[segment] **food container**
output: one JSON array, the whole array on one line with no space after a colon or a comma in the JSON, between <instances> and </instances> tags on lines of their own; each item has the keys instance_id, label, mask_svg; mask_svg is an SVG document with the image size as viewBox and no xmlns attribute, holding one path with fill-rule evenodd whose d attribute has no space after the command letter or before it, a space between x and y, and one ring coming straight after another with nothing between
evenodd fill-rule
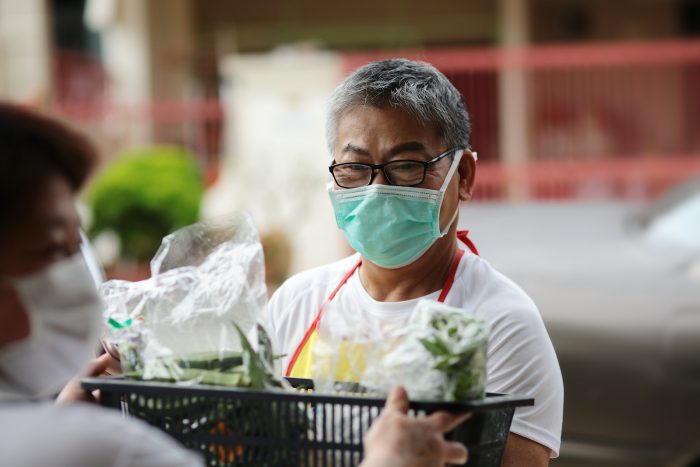
<instances>
[{"instance_id":1,"label":"food container","mask_svg":"<svg viewBox=\"0 0 700 467\"><path fill-rule=\"evenodd\" d=\"M83 378L82 387L90 391L100 389L102 406L114 408L157 427L171 435L187 447L200 452L209 466L350 467L360 463L363 451L362 440L373 420L379 416L386 400L353 394L314 394L311 380L289 379L297 391L273 390L254 390L214 386L169 384L111 378ZM440 410L458 413L469 411L474 415L446 437L464 443L470 451L468 467L499 467L515 408L535 404L532 398L509 395L488 394L484 399L461 402L431 402L411 401L410 410L413 415L424 415Z\"/></svg>"}]
</instances>

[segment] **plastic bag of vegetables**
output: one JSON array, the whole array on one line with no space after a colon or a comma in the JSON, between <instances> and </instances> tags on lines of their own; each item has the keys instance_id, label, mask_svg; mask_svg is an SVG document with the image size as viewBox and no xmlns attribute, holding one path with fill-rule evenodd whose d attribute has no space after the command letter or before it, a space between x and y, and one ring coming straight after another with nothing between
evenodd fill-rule
<instances>
[{"instance_id":1,"label":"plastic bag of vegetables","mask_svg":"<svg viewBox=\"0 0 700 467\"><path fill-rule=\"evenodd\" d=\"M271 376L272 351L264 331L254 326L267 300L262 247L254 224L247 213L240 213L224 222L204 222L185 227L164 238L160 248L151 262L152 277L141 282L108 281L99 289L107 305L104 314L108 330L105 338L115 343L119 349L122 366L127 377L173 381L184 381L245 387L266 387L279 385Z\"/></svg>"},{"instance_id":2,"label":"plastic bag of vegetables","mask_svg":"<svg viewBox=\"0 0 700 467\"><path fill-rule=\"evenodd\" d=\"M488 338L488 329L485 322L462 310L433 301L421 300L416 306L405 335L394 343L377 363L368 366L360 383L371 390L387 393L395 383L404 385L413 399L456 401L483 398L485 394L486 374L486 357Z\"/></svg>"},{"instance_id":3,"label":"plastic bag of vegetables","mask_svg":"<svg viewBox=\"0 0 700 467\"><path fill-rule=\"evenodd\" d=\"M462 310L433 301L420 300L414 310L407 326L401 329L389 326L361 312L349 316L340 314L337 310L328 310L321 322L319 336L314 348L315 365L313 375L316 387L326 391L341 388L385 396L395 384L404 385L413 400L452 401L484 398L486 378L486 356L488 340L488 329L485 322Z\"/></svg>"}]
</instances>

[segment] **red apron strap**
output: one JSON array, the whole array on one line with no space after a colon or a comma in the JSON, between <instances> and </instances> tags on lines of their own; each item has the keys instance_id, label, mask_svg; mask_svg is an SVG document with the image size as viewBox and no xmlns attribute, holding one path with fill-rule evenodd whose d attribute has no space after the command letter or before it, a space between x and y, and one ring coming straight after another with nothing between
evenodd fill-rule
<instances>
[{"instance_id":1,"label":"red apron strap","mask_svg":"<svg viewBox=\"0 0 700 467\"><path fill-rule=\"evenodd\" d=\"M299 356L308 340L319 325L322 314L325 307L335 296L342 287L357 269L361 265L362 259L360 258L356 264L350 269L331 293L321 306L315 318L307 330L299 345L297 347L289 363L284 376L289 376Z\"/></svg>"},{"instance_id":2,"label":"red apron strap","mask_svg":"<svg viewBox=\"0 0 700 467\"><path fill-rule=\"evenodd\" d=\"M458 249L456 257L450 269L449 275L444 285L440 295L437 302L443 303L452 287L456 273L456 271L464 253L464 250Z\"/></svg>"},{"instance_id":3,"label":"red apron strap","mask_svg":"<svg viewBox=\"0 0 700 467\"><path fill-rule=\"evenodd\" d=\"M462 231L457 231L457 238L465 244L470 250L470 251L476 255L480 255L476 247L472 241L468 238L469 231L467 230L460 230Z\"/></svg>"}]
</instances>

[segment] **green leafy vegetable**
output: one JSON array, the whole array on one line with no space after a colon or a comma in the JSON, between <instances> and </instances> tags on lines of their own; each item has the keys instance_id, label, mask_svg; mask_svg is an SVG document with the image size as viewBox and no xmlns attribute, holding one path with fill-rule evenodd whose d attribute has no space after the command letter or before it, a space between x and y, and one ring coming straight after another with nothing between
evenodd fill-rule
<instances>
[{"instance_id":1,"label":"green leafy vegetable","mask_svg":"<svg viewBox=\"0 0 700 467\"><path fill-rule=\"evenodd\" d=\"M419 340L424 347L434 358L434 368L442 372L446 378L450 389L445 396L447 400L464 400L484 397L485 370L487 331L485 323L463 312L439 309L431 312L427 328Z\"/></svg>"},{"instance_id":2,"label":"green leafy vegetable","mask_svg":"<svg viewBox=\"0 0 700 467\"><path fill-rule=\"evenodd\" d=\"M120 351L128 369L124 376L133 379L145 379L168 382L193 381L203 384L261 389L282 387L281 381L275 377L273 369L274 360L270 338L260 325L257 330L260 343L257 353L239 326L231 322L239 335L242 351L206 352L160 357L150 362L147 367L136 343L122 345Z\"/></svg>"}]
</instances>

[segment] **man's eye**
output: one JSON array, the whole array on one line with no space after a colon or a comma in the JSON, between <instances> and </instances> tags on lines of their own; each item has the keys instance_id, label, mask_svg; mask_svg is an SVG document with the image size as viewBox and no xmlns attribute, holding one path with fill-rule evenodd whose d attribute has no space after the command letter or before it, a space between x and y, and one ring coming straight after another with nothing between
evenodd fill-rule
<instances>
[{"instance_id":1,"label":"man's eye","mask_svg":"<svg viewBox=\"0 0 700 467\"><path fill-rule=\"evenodd\" d=\"M410 171L418 169L422 169L422 166L413 162L400 162L391 165L391 170L394 171Z\"/></svg>"},{"instance_id":2,"label":"man's eye","mask_svg":"<svg viewBox=\"0 0 700 467\"><path fill-rule=\"evenodd\" d=\"M337 177L343 177L364 176L370 170L369 167L359 164L349 164L345 165L339 166L334 169L334 175Z\"/></svg>"}]
</instances>

